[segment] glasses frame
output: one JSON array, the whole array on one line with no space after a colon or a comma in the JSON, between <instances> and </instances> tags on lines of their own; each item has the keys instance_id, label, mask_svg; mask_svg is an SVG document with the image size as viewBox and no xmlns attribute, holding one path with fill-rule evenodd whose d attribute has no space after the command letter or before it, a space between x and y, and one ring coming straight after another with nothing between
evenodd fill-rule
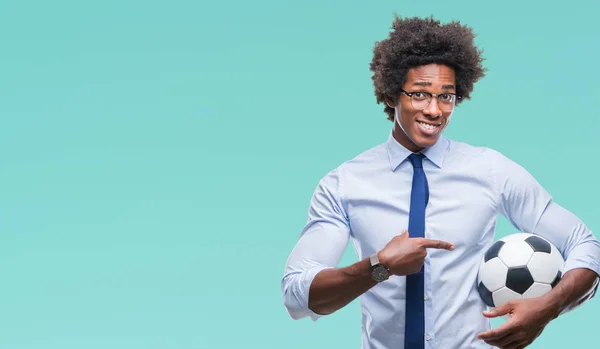
<instances>
[{"instance_id":1,"label":"glasses frame","mask_svg":"<svg viewBox=\"0 0 600 349\"><path fill-rule=\"evenodd\" d=\"M400 89L401 92L407 96L408 96L412 107L418 110L423 110L429 107L430 104L434 97L435 98L437 99L439 95L451 95L455 97L453 104L452 102L452 107L449 111L453 110L456 105L457 101L462 99L461 95L455 93L445 92L437 94L432 93L424 91L417 91L409 92L402 89ZM413 103L412 96L416 93L421 93L429 96L429 101L427 105L423 108L420 109L415 107ZM439 110L442 110L441 106ZM440 104L438 100L438 105ZM442 105L444 105L443 102Z\"/></svg>"}]
</instances>

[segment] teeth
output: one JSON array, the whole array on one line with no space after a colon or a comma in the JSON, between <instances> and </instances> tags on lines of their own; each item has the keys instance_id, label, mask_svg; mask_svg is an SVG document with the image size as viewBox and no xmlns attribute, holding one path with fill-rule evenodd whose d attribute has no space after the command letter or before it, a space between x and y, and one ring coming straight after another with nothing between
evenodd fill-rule
<instances>
[{"instance_id":1,"label":"teeth","mask_svg":"<svg viewBox=\"0 0 600 349\"><path fill-rule=\"evenodd\" d=\"M432 125L421 122L417 122L421 125L428 129L433 129L439 127L436 125Z\"/></svg>"}]
</instances>

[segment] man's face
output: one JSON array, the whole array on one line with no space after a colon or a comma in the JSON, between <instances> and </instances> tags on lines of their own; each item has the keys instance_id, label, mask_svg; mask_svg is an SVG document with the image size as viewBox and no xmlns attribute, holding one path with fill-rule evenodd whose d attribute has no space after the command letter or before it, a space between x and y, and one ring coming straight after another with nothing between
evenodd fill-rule
<instances>
[{"instance_id":1,"label":"man's face","mask_svg":"<svg viewBox=\"0 0 600 349\"><path fill-rule=\"evenodd\" d=\"M413 100L403 92L399 97L399 104L391 107L398 108L399 121L406 132L404 132L395 122L394 135L398 142L410 150L416 152L435 143L447 125L449 117L452 113L452 109L444 108L444 101L448 107L447 99L443 100L433 97L426 107L419 107L427 104L422 94L413 94ZM455 71L448 66L436 64L429 64L408 70L407 80L402 89L408 93L421 92L428 92L433 94L450 93L455 93Z\"/></svg>"}]
</instances>

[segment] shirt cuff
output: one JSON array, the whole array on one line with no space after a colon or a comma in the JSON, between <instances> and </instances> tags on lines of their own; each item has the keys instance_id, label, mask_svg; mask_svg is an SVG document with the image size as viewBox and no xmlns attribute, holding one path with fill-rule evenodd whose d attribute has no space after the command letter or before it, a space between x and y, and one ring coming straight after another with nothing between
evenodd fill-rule
<instances>
[{"instance_id":1,"label":"shirt cuff","mask_svg":"<svg viewBox=\"0 0 600 349\"><path fill-rule=\"evenodd\" d=\"M588 256L577 256L574 251L567 259L563 268L563 275L569 271L575 269L582 268L589 269L595 272L600 276L600 263L596 260L595 260Z\"/></svg>"},{"instance_id":2,"label":"shirt cuff","mask_svg":"<svg viewBox=\"0 0 600 349\"><path fill-rule=\"evenodd\" d=\"M289 302L288 313L292 318L297 319L308 316L314 322L326 315L316 313L310 309L308 303L311 284L318 273L326 269L331 269L334 267L322 266L314 266L294 275L289 275L293 279L287 282L291 282L290 289L287 291L291 293L285 296L288 297L294 297L297 302ZM290 304L296 303L296 307Z\"/></svg>"},{"instance_id":3,"label":"shirt cuff","mask_svg":"<svg viewBox=\"0 0 600 349\"><path fill-rule=\"evenodd\" d=\"M314 279L318 273L326 269L330 269L333 267L317 266L319 267L314 267L309 270L303 277L301 283L302 281L302 288L306 296L304 304L309 315L312 321L315 322L319 319L326 315L318 314L313 311L308 307L309 293L310 287Z\"/></svg>"}]
</instances>

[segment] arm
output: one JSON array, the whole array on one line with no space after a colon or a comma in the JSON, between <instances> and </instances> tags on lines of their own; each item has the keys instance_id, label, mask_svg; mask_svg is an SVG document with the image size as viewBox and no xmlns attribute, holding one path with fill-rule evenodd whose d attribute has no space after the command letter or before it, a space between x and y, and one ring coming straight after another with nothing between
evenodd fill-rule
<instances>
[{"instance_id":1,"label":"arm","mask_svg":"<svg viewBox=\"0 0 600 349\"><path fill-rule=\"evenodd\" d=\"M339 231L329 231L324 229L311 231L304 233L296 245L288 261L282 285L285 306L292 319L299 319L309 316L315 321L322 316L333 313L345 306L376 284L371 275L371 268L368 258L342 268L336 267L347 243L347 239L340 235Z\"/></svg>"},{"instance_id":2,"label":"arm","mask_svg":"<svg viewBox=\"0 0 600 349\"><path fill-rule=\"evenodd\" d=\"M345 306L362 294L377 284L371 276L371 268L369 259L367 258L344 268L337 268L324 270L316 275L310 288L309 307L312 311L320 315L325 315L333 313Z\"/></svg>"},{"instance_id":3,"label":"arm","mask_svg":"<svg viewBox=\"0 0 600 349\"><path fill-rule=\"evenodd\" d=\"M563 271L563 277L554 289L544 296L548 304L553 304L557 310L556 316L569 312L593 297L597 289L600 271L600 244L586 225L576 216L556 203L551 202L542 215L535 229L534 233L546 238L558 247L563 256L568 256Z\"/></svg>"},{"instance_id":4,"label":"arm","mask_svg":"<svg viewBox=\"0 0 600 349\"><path fill-rule=\"evenodd\" d=\"M377 284L372 278L370 260L366 258L342 269L336 267L348 242L350 231L340 193L339 177L334 170L321 181L312 198L309 213L309 220L302 233L288 260L282 286L284 305L293 319L299 319L309 316L315 321L320 317L337 311ZM410 238L409 233L405 231L388 242L378 253L379 261L389 269L389 275L405 275L419 271L424 263L428 248L453 250L454 246L447 242L422 238Z\"/></svg>"},{"instance_id":5,"label":"arm","mask_svg":"<svg viewBox=\"0 0 600 349\"><path fill-rule=\"evenodd\" d=\"M345 268L325 270L318 274L315 278L310 289L311 294L309 305L313 311L328 314L340 309L375 285L370 272L370 262L368 258ZM400 235L396 236L381 250L377 254L380 262L388 268L390 276L395 275L401 276L417 272L422 268L427 253L426 248L454 250L454 245L444 241L421 238L410 238L409 232L405 230Z\"/></svg>"},{"instance_id":6,"label":"arm","mask_svg":"<svg viewBox=\"0 0 600 349\"><path fill-rule=\"evenodd\" d=\"M547 299L560 307L562 313L569 311L592 296L597 285L597 279L600 273L600 243L591 232L579 218L553 201L551 197L535 179L524 168L496 152L496 163L494 167L495 176L498 192L500 213L507 217L516 228L524 232L528 232L542 236L554 244L566 260L563 270L563 277L556 288L549 293Z\"/></svg>"},{"instance_id":7,"label":"arm","mask_svg":"<svg viewBox=\"0 0 600 349\"><path fill-rule=\"evenodd\" d=\"M593 297L598 286L598 274L590 269L580 268L582 269L574 269L567 272L553 290L541 298L546 299L547 304L554 304L550 307L556 309L553 318L555 318L574 309Z\"/></svg>"},{"instance_id":8,"label":"arm","mask_svg":"<svg viewBox=\"0 0 600 349\"><path fill-rule=\"evenodd\" d=\"M497 186L499 212L509 219L514 226L521 231L537 234L547 239L555 245L566 260L561 281L550 291L541 297L507 302L489 311L485 311L483 315L490 318L506 315L511 316L505 323L497 328L481 333L477 337L490 345L505 348L525 347L532 343L549 323L561 314L573 309L592 297L595 292L598 281L600 253L600 244L590 231L577 217L554 202L550 196L525 169L496 152L494 158L494 179Z\"/></svg>"},{"instance_id":9,"label":"arm","mask_svg":"<svg viewBox=\"0 0 600 349\"><path fill-rule=\"evenodd\" d=\"M294 247L287 261L282 282L283 303L292 319L299 319L309 316L315 321L327 312L324 308L331 308L331 303L342 304L347 302L336 301L335 290L345 289L348 284L362 283L355 280L366 279L364 270L359 266L340 269L336 268L348 243L350 234L350 228L341 197L339 170L337 169L327 174L319 183L311 199L308 214L308 221L302 230L300 238ZM345 301L348 296L341 296Z\"/></svg>"}]
</instances>

